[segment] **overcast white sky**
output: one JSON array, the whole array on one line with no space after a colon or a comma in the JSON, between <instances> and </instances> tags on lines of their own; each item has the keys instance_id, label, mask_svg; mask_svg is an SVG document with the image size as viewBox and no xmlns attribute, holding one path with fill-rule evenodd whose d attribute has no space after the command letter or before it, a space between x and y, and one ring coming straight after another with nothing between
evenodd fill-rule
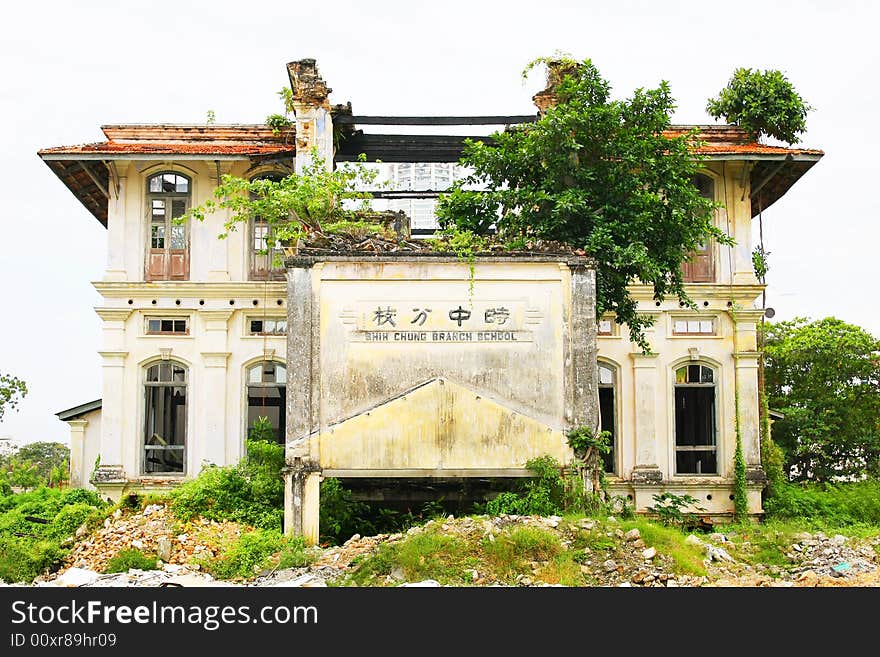
<instances>
[{"instance_id":1,"label":"overcast white sky","mask_svg":"<svg viewBox=\"0 0 880 657\"><path fill-rule=\"evenodd\" d=\"M593 61L620 97L666 78L678 103L675 123L712 123L704 108L738 66L781 69L813 107L802 146L824 149L826 156L764 215L765 245L770 252L768 302L779 318L836 316L880 335L877 293L880 200L877 193L879 141L877 127L880 5L867 1L665 1L429 2L267 2L263 0L159 3L35 0L4 5L0 43L0 114L5 132L0 167L3 195L0 240L0 371L23 377L31 391L17 412L8 412L0 424L0 435L23 441L68 439L67 428L53 413L101 397L100 322L93 309L101 300L90 283L101 278L106 262L106 232L35 154L38 148L103 140L100 124L132 122L205 122L208 109L215 111L217 123L258 122L279 109L276 91L287 83L286 62L312 56L333 91L331 103L351 101L357 114L529 114L535 111L530 99L542 81L535 76L524 87L519 72L532 58L561 50Z\"/></svg>"}]
</instances>

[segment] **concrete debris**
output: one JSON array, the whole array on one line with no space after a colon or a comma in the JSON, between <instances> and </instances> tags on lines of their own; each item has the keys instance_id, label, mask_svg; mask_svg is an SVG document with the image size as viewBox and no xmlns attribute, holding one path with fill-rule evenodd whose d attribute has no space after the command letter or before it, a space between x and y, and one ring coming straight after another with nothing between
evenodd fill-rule
<instances>
[{"instance_id":1,"label":"concrete debris","mask_svg":"<svg viewBox=\"0 0 880 657\"><path fill-rule=\"evenodd\" d=\"M630 542L636 541L641 538L639 528L633 528L625 533L624 537L625 541Z\"/></svg>"}]
</instances>

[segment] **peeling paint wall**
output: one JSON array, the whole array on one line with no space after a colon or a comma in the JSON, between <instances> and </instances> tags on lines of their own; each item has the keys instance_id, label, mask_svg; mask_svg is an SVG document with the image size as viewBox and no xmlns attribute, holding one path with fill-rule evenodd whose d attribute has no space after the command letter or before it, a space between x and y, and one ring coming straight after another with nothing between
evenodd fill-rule
<instances>
[{"instance_id":1,"label":"peeling paint wall","mask_svg":"<svg viewBox=\"0 0 880 657\"><path fill-rule=\"evenodd\" d=\"M459 260L412 257L380 262L365 260L332 261L289 270L288 457L308 458L322 467L356 476L399 470L417 476L452 469L459 475L479 471L523 468L528 459L550 453L564 463L571 456L564 435L577 418L596 425L595 320L593 270L582 268L578 274L562 259L477 259L472 282L468 264ZM572 316L572 278L586 278L578 304L583 316L575 323ZM572 355L572 341L579 343L587 357Z\"/></svg>"}]
</instances>

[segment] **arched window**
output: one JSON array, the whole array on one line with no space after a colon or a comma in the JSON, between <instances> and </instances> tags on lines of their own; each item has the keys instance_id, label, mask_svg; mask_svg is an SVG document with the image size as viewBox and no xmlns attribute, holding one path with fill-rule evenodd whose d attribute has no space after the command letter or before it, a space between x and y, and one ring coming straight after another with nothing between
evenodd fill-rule
<instances>
[{"instance_id":1,"label":"arched window","mask_svg":"<svg viewBox=\"0 0 880 657\"><path fill-rule=\"evenodd\" d=\"M714 370L709 366L701 364L687 364L678 368L675 373L675 432L676 474L717 474L716 423L716 379Z\"/></svg>"},{"instance_id":2,"label":"arched window","mask_svg":"<svg viewBox=\"0 0 880 657\"><path fill-rule=\"evenodd\" d=\"M692 252L689 257L682 265L682 274L684 282L715 282L715 272L712 241L708 241ZM714 182L709 176L702 174L697 174L693 181L701 196L710 200L715 201Z\"/></svg>"},{"instance_id":3,"label":"arched window","mask_svg":"<svg viewBox=\"0 0 880 657\"><path fill-rule=\"evenodd\" d=\"M248 434L258 418L267 417L271 423L275 440L279 443L284 443L285 439L286 404L286 366L274 361L263 361L250 366L247 370L247 412Z\"/></svg>"},{"instance_id":4,"label":"arched window","mask_svg":"<svg viewBox=\"0 0 880 657\"><path fill-rule=\"evenodd\" d=\"M182 216L190 208L191 192L191 181L181 174L165 172L151 176L147 183L147 207L149 223L149 240L146 269L146 281L165 280L187 280L189 276L189 243L187 225L177 225L174 220Z\"/></svg>"},{"instance_id":5,"label":"arched window","mask_svg":"<svg viewBox=\"0 0 880 657\"><path fill-rule=\"evenodd\" d=\"M145 415L143 469L144 474L184 473L187 427L187 368L182 364L172 361L164 361L150 366L145 370Z\"/></svg>"},{"instance_id":6,"label":"arched window","mask_svg":"<svg viewBox=\"0 0 880 657\"><path fill-rule=\"evenodd\" d=\"M599 406L601 422L600 427L602 431L609 431L611 435L611 450L602 456L605 473L612 473L616 472L615 463L617 435L616 416L616 371L610 366L599 362L598 372L599 376Z\"/></svg>"},{"instance_id":7,"label":"arched window","mask_svg":"<svg viewBox=\"0 0 880 657\"><path fill-rule=\"evenodd\" d=\"M250 222L248 251L250 266L250 276L251 280L284 279L285 273L283 266L279 265L277 261L280 254L280 247L272 237L270 224L264 217L254 216ZM265 173L257 176L252 180L268 180L276 182L282 179L283 175L279 173ZM253 192L250 199L257 198Z\"/></svg>"}]
</instances>

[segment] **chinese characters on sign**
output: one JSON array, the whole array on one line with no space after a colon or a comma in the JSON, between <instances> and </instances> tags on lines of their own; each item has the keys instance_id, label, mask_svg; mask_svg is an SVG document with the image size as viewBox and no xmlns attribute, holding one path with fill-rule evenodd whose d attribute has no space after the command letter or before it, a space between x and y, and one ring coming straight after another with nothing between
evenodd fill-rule
<instances>
[{"instance_id":1,"label":"chinese characters on sign","mask_svg":"<svg viewBox=\"0 0 880 657\"><path fill-rule=\"evenodd\" d=\"M499 302L476 304L430 301L426 303L401 305L383 301L363 306L361 328L352 337L355 341L372 342L441 342L445 343L528 342L532 341L531 332L519 329L515 317L522 316L514 312L516 303Z\"/></svg>"}]
</instances>

